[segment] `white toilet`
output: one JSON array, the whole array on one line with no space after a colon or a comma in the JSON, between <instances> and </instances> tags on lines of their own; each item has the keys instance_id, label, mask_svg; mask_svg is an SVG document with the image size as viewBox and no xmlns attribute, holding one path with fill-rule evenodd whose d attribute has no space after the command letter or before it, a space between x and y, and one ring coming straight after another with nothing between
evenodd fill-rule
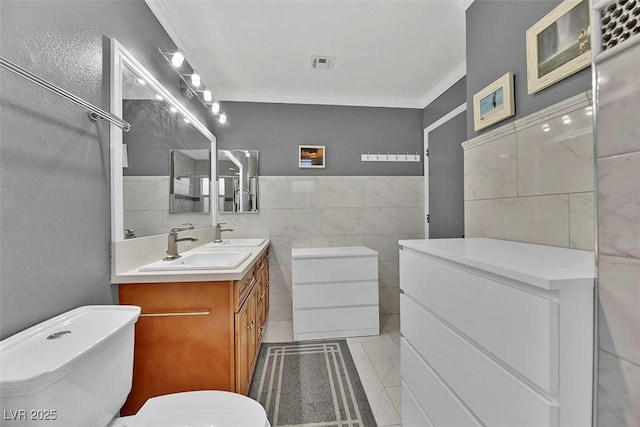
<instances>
[{"instance_id":1,"label":"white toilet","mask_svg":"<svg viewBox=\"0 0 640 427\"><path fill-rule=\"evenodd\" d=\"M140 307L114 305L81 307L55 317L1 341L0 348L0 426L25 426L30 425L75 427L104 426L117 427L202 427L206 426L243 427L270 427L264 408L257 402L243 395L220 391L196 391L172 394L149 399L135 416L116 418L131 388L134 344L134 326L140 313Z\"/></svg>"}]
</instances>

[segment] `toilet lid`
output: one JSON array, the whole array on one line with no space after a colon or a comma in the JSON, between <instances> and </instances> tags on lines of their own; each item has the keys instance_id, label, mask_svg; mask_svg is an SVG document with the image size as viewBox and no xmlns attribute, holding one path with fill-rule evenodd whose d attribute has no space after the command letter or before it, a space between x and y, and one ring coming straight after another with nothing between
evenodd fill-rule
<instances>
[{"instance_id":1,"label":"toilet lid","mask_svg":"<svg viewBox=\"0 0 640 427\"><path fill-rule=\"evenodd\" d=\"M194 391L165 395L149 399L134 417L134 422L127 424L131 427L253 427L262 427L269 426L265 410L258 402L245 396L235 393L220 391Z\"/></svg>"}]
</instances>

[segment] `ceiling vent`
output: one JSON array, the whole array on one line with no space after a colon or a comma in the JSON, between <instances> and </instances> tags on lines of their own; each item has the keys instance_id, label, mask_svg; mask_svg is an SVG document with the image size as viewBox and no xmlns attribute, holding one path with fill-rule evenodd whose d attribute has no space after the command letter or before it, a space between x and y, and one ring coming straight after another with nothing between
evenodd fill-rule
<instances>
[{"instance_id":1,"label":"ceiling vent","mask_svg":"<svg viewBox=\"0 0 640 427\"><path fill-rule=\"evenodd\" d=\"M335 62L335 56L327 56L311 55L311 60L310 64L312 69L321 70L332 70Z\"/></svg>"}]
</instances>

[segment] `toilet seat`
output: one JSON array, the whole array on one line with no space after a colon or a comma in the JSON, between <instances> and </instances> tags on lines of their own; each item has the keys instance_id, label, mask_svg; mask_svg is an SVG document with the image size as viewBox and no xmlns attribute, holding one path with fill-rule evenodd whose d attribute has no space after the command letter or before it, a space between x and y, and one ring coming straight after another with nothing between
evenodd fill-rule
<instances>
[{"instance_id":1,"label":"toilet seat","mask_svg":"<svg viewBox=\"0 0 640 427\"><path fill-rule=\"evenodd\" d=\"M264 408L256 401L240 394L222 391L194 391L178 393L155 397L147 400L135 416L129 418L121 425L129 427L221 427L270 427Z\"/></svg>"}]
</instances>

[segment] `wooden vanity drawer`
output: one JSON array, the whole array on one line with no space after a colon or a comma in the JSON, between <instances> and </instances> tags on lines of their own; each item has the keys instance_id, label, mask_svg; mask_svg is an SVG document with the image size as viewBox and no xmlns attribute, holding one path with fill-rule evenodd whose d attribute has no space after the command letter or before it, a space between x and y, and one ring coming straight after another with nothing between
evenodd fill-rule
<instances>
[{"instance_id":1,"label":"wooden vanity drawer","mask_svg":"<svg viewBox=\"0 0 640 427\"><path fill-rule=\"evenodd\" d=\"M256 282L256 277L254 273L254 270L250 270L245 276L242 280L235 282L234 299L234 306L235 312L239 311L242 305Z\"/></svg>"}]
</instances>

